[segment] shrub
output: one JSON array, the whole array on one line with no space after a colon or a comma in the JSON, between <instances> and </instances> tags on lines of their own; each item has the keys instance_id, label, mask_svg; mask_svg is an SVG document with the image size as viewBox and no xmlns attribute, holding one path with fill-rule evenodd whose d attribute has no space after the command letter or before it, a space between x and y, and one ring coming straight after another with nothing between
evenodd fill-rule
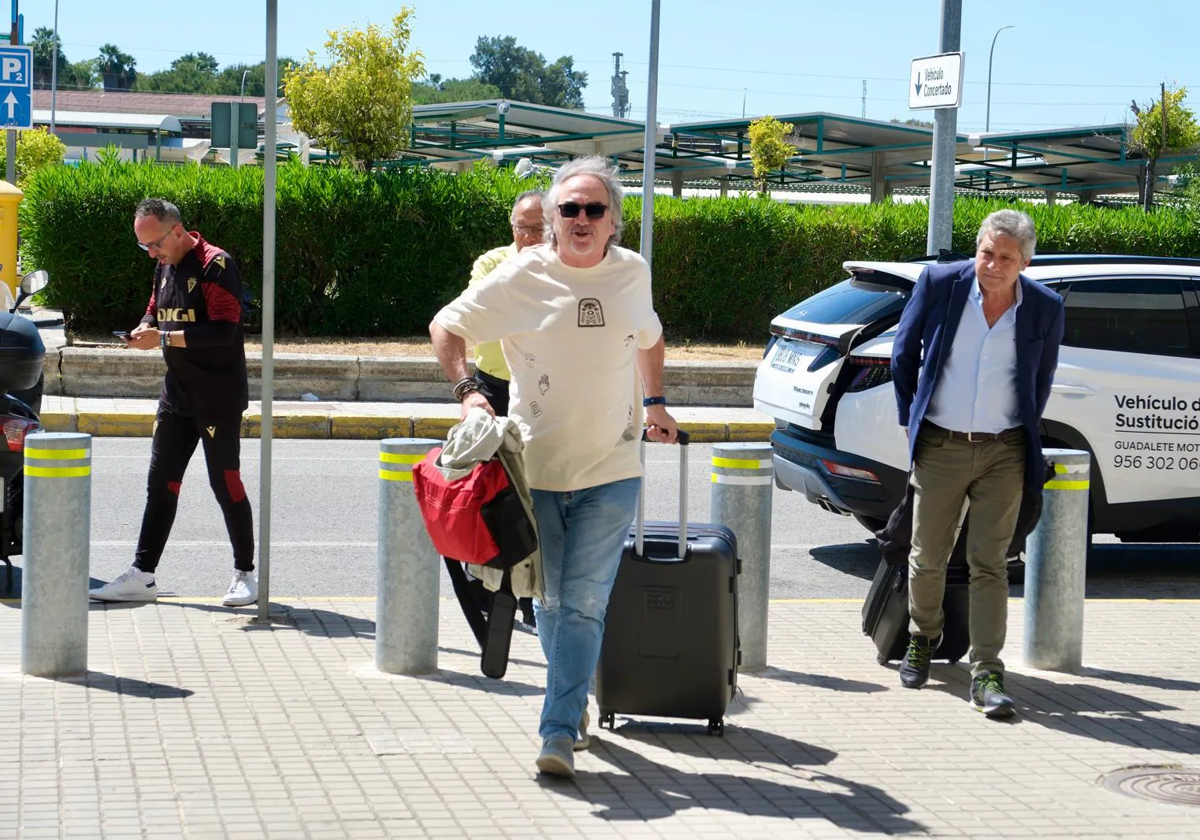
<instances>
[{"instance_id":1,"label":"shrub","mask_svg":"<svg viewBox=\"0 0 1200 840\"><path fill-rule=\"evenodd\" d=\"M287 163L278 170L276 325L280 334L362 336L423 334L434 312L464 287L477 254L511 239L507 216L514 197L532 184L486 165L458 176L418 167L371 173ZM901 260L924 254L928 208L922 203L833 206L785 205L757 196L720 199L656 199L653 261L656 304L670 340L762 341L769 319L800 300L846 277L840 263L848 259ZM25 265L50 271L49 304L64 309L69 330L95 332L129 326L139 318L150 293L151 266L132 233L132 211L140 199L158 194L179 204L188 225L235 256L256 305L261 291L262 171L257 168L170 167L123 163L43 168L30 179L22 209ZM1019 205L1035 218L1041 251L1193 256L1200 253L1200 233L1190 212L1165 208L1149 215L1136 208L1116 210L1074 205ZM975 233L985 214L1013 202L958 199L955 205L953 248L973 254ZM627 197L623 245L639 247L641 198Z\"/></svg>"},{"instance_id":2,"label":"shrub","mask_svg":"<svg viewBox=\"0 0 1200 840\"><path fill-rule=\"evenodd\" d=\"M43 127L18 132L15 168L18 186L24 187L29 177L38 169L63 163L66 147L58 137L49 133L47 129ZM5 171L7 164L7 149L5 144L0 144L0 172Z\"/></svg>"}]
</instances>

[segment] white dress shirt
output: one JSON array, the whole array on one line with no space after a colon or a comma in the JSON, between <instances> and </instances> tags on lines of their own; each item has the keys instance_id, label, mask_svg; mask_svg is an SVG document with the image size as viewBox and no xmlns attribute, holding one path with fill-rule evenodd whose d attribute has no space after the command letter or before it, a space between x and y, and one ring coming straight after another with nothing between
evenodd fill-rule
<instances>
[{"instance_id":1,"label":"white dress shirt","mask_svg":"<svg viewBox=\"0 0 1200 840\"><path fill-rule=\"evenodd\" d=\"M931 399L926 419L944 428L960 432L997 433L1019 426L1016 378L1016 312L1023 299L1019 280L1014 304L989 328L983 309L983 299L977 277L973 282L959 325Z\"/></svg>"}]
</instances>

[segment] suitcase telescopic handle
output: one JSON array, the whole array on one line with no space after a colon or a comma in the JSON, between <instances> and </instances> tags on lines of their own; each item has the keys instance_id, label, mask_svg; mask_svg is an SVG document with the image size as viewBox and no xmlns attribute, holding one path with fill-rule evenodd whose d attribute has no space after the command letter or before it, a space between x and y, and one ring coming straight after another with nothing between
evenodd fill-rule
<instances>
[{"instance_id":1,"label":"suitcase telescopic handle","mask_svg":"<svg viewBox=\"0 0 1200 840\"><path fill-rule=\"evenodd\" d=\"M682 560L686 557L687 533L687 499L688 465L687 447L690 443L690 434L680 428L677 433L677 442L680 447L680 490L679 519L680 529L677 557ZM644 544L645 495L645 476L643 475L638 498L635 541L637 556L645 557ZM643 430L641 452L644 469L645 453L645 443L648 439L646 430Z\"/></svg>"}]
</instances>

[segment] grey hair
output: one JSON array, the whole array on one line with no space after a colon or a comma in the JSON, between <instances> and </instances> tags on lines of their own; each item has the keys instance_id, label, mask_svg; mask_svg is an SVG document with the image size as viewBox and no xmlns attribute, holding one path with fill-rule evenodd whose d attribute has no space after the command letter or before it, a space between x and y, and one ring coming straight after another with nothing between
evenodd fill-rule
<instances>
[{"instance_id":1,"label":"grey hair","mask_svg":"<svg viewBox=\"0 0 1200 840\"><path fill-rule=\"evenodd\" d=\"M532 189L524 192L519 195L514 202L510 214L510 223L515 223L515 216L517 208L524 202L531 199L537 199L539 203L543 203L545 196L545 191L538 189Z\"/></svg>"},{"instance_id":2,"label":"grey hair","mask_svg":"<svg viewBox=\"0 0 1200 840\"><path fill-rule=\"evenodd\" d=\"M599 156L588 156L570 161L556 171L552 184L543 201L544 218L553 219L558 202L557 197L561 186L568 180L576 176L587 175L597 178L605 185L609 198L609 212L614 228L613 233L605 247L619 243L623 227L622 209L624 194L623 188L617 177L617 169L611 167L605 159ZM546 224L547 240L553 248L557 244L553 224Z\"/></svg>"},{"instance_id":3,"label":"grey hair","mask_svg":"<svg viewBox=\"0 0 1200 840\"><path fill-rule=\"evenodd\" d=\"M985 234L1001 234L1012 238L1019 242L1024 260L1030 260L1034 255L1037 242L1036 228L1030 216L1023 212L1010 209L1002 209L989 214L981 224L976 240L977 250Z\"/></svg>"},{"instance_id":4,"label":"grey hair","mask_svg":"<svg viewBox=\"0 0 1200 840\"><path fill-rule=\"evenodd\" d=\"M169 225L182 224L182 218L178 206L164 199L158 198L148 198L141 201L135 210L135 220L151 216L161 222Z\"/></svg>"}]
</instances>

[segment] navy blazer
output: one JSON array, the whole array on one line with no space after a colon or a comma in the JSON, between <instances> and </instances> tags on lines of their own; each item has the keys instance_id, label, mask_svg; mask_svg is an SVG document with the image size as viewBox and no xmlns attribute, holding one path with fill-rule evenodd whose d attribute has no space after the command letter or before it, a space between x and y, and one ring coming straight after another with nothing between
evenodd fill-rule
<instances>
[{"instance_id":1,"label":"navy blazer","mask_svg":"<svg viewBox=\"0 0 1200 840\"><path fill-rule=\"evenodd\" d=\"M914 455L919 431L965 308L975 277L975 260L929 265L923 270L902 313L892 351L892 372L900 424L909 430L910 463ZM1050 392L1064 330L1064 304L1058 294L1020 274L1022 302L1016 311L1016 353L1019 420L1026 433L1026 487L1040 488L1044 480L1039 426Z\"/></svg>"}]
</instances>

